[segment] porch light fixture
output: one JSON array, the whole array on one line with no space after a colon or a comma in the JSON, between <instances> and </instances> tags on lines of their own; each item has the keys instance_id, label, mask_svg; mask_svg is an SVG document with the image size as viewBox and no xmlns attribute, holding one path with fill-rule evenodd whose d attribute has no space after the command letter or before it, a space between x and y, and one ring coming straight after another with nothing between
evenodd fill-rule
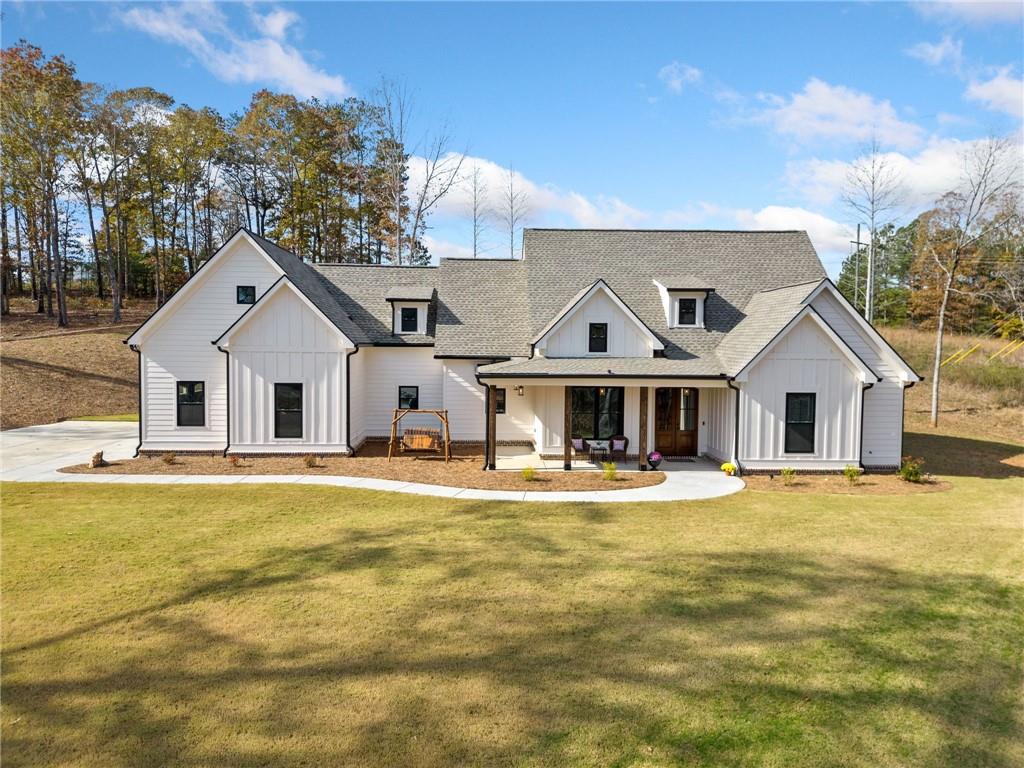
<instances>
[{"instance_id":1,"label":"porch light fixture","mask_svg":"<svg viewBox=\"0 0 1024 768\"><path fill-rule=\"evenodd\" d=\"M521 397L524 396L525 392L525 388L523 385L519 385L515 387L515 388L517 395Z\"/></svg>"}]
</instances>

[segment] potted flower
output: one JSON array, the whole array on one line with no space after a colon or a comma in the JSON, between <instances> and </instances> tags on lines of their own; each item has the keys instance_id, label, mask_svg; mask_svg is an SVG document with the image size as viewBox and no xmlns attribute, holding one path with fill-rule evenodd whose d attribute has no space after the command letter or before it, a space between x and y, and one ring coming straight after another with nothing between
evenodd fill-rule
<instances>
[{"instance_id":1,"label":"potted flower","mask_svg":"<svg viewBox=\"0 0 1024 768\"><path fill-rule=\"evenodd\" d=\"M661 453L655 450L649 453L647 457L648 462L653 469L657 469L663 459L663 457Z\"/></svg>"},{"instance_id":2,"label":"potted flower","mask_svg":"<svg viewBox=\"0 0 1024 768\"><path fill-rule=\"evenodd\" d=\"M731 476L735 474L736 470L736 466L731 462L727 462L722 464L720 468L726 475Z\"/></svg>"}]
</instances>

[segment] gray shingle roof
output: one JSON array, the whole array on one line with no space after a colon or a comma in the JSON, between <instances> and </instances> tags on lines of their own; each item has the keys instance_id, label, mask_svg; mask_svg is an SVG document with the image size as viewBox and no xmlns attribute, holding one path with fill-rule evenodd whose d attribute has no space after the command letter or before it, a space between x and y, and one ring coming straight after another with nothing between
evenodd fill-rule
<instances>
[{"instance_id":1,"label":"gray shingle roof","mask_svg":"<svg viewBox=\"0 0 1024 768\"><path fill-rule=\"evenodd\" d=\"M321 276L331 296L362 329L368 343L406 346L413 345L433 344L436 324L436 301L428 308L427 335L409 334L397 335L393 333L392 305L388 300L388 293L395 289L436 287L438 269L433 267L401 267L343 264L315 264L310 267Z\"/></svg>"},{"instance_id":2,"label":"gray shingle roof","mask_svg":"<svg viewBox=\"0 0 1024 768\"><path fill-rule=\"evenodd\" d=\"M816 280L795 285L758 292L750 299L744 311L745 317L720 343L717 350L719 357L731 374L737 373L787 325L802 309L804 300L822 280Z\"/></svg>"},{"instance_id":3,"label":"gray shingle roof","mask_svg":"<svg viewBox=\"0 0 1024 768\"><path fill-rule=\"evenodd\" d=\"M398 286L388 289L385 295L386 300L391 301L430 301L434 299L435 289L433 286Z\"/></svg>"},{"instance_id":4,"label":"gray shingle roof","mask_svg":"<svg viewBox=\"0 0 1024 768\"><path fill-rule=\"evenodd\" d=\"M345 265L307 265L265 240L259 239L292 279L351 338L359 344L434 344L436 356L492 358L527 357L532 353L530 342L574 297L601 278L664 344L664 357L615 363L640 375L641 367L655 375L699 375L734 374L799 311L802 300L826 274L805 232L790 231L694 231L526 229L524 233L524 260L442 259L439 267L400 267ZM705 304L705 328L668 328L656 280L669 289L710 289ZM426 336L393 335L390 299L422 300L432 295ZM608 364L608 357L583 360L530 362L534 366L576 367L584 374L592 364ZM531 367L520 361L514 370L529 372ZM337 305L330 312L320 303Z\"/></svg>"}]
</instances>

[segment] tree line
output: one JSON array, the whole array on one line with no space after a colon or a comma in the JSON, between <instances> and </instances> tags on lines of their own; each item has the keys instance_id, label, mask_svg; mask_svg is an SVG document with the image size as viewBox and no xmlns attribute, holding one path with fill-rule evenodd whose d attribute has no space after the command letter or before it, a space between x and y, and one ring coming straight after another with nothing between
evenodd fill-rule
<instances>
[{"instance_id":1,"label":"tree line","mask_svg":"<svg viewBox=\"0 0 1024 768\"><path fill-rule=\"evenodd\" d=\"M0 172L3 313L8 313L11 293L30 294L41 311L67 326L67 286L75 273L86 278L98 298L112 302L114 320L119 320L125 297L146 296L162 303L241 225L272 239L307 260L404 265L430 261L424 238L431 212L459 179L463 154L450 151L451 136L446 128L422 140L410 141L412 100L403 87L384 81L372 101L353 98L331 103L260 90L243 112L224 116L212 109L176 104L170 96L148 87L111 90L77 79L73 63L22 41L2 51L0 63ZM420 176L413 186L408 175L412 144L418 149Z\"/></svg>"}]
</instances>

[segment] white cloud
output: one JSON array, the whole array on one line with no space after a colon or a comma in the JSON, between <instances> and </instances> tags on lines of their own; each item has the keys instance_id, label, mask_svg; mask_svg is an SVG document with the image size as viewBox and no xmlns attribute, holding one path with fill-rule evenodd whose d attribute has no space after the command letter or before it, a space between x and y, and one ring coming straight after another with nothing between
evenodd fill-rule
<instances>
[{"instance_id":1,"label":"white cloud","mask_svg":"<svg viewBox=\"0 0 1024 768\"><path fill-rule=\"evenodd\" d=\"M759 112L755 119L770 125L779 133L802 140L823 139L863 142L875 137L883 144L903 148L912 147L920 143L923 131L920 126L900 119L895 109L888 100L877 100L871 95L842 86L835 86L813 77L801 91L786 98L771 94L760 94L759 98L769 105Z\"/></svg>"},{"instance_id":2,"label":"white cloud","mask_svg":"<svg viewBox=\"0 0 1024 768\"><path fill-rule=\"evenodd\" d=\"M696 84L702 80L703 74L701 70L688 64L673 61L659 69L658 77L672 93L682 93L686 85Z\"/></svg>"},{"instance_id":3,"label":"white cloud","mask_svg":"<svg viewBox=\"0 0 1024 768\"><path fill-rule=\"evenodd\" d=\"M913 3L913 7L923 16L943 21L964 22L975 24L1002 23L1019 21L1024 13L1024 7L1018 2L991 2L987 0L941 0L935 1Z\"/></svg>"},{"instance_id":4,"label":"white cloud","mask_svg":"<svg viewBox=\"0 0 1024 768\"><path fill-rule=\"evenodd\" d=\"M1009 68L1002 68L996 76L986 81L971 81L964 95L970 100L981 102L988 110L1001 111L1018 118L1024 117L1024 80L1013 77Z\"/></svg>"},{"instance_id":5,"label":"white cloud","mask_svg":"<svg viewBox=\"0 0 1024 768\"><path fill-rule=\"evenodd\" d=\"M810 238L818 251L827 253L846 252L854 235L853 230L847 225L833 220L821 214L799 207L767 206L757 211L745 210L741 209L734 212L735 219L744 229L791 230L806 230Z\"/></svg>"},{"instance_id":6,"label":"white cloud","mask_svg":"<svg viewBox=\"0 0 1024 768\"><path fill-rule=\"evenodd\" d=\"M298 23L299 19L298 15L288 10L277 8L266 14L253 13L253 22L265 35L278 40L283 40L286 36L288 28Z\"/></svg>"},{"instance_id":7,"label":"white cloud","mask_svg":"<svg viewBox=\"0 0 1024 768\"><path fill-rule=\"evenodd\" d=\"M352 90L341 76L331 75L309 63L300 51L285 41L288 31L299 19L290 11L277 9L262 15L253 13L252 21L260 34L248 36L239 33L214 3L196 2L152 7L138 6L117 13L124 23L153 37L183 47L213 75L226 82L266 82L300 97L341 98L352 94Z\"/></svg>"},{"instance_id":8,"label":"white cloud","mask_svg":"<svg viewBox=\"0 0 1024 768\"><path fill-rule=\"evenodd\" d=\"M934 67L938 67L947 65L955 72L960 72L963 62L962 41L952 39L949 35L945 35L938 43L919 42L904 51L907 55Z\"/></svg>"}]
</instances>

